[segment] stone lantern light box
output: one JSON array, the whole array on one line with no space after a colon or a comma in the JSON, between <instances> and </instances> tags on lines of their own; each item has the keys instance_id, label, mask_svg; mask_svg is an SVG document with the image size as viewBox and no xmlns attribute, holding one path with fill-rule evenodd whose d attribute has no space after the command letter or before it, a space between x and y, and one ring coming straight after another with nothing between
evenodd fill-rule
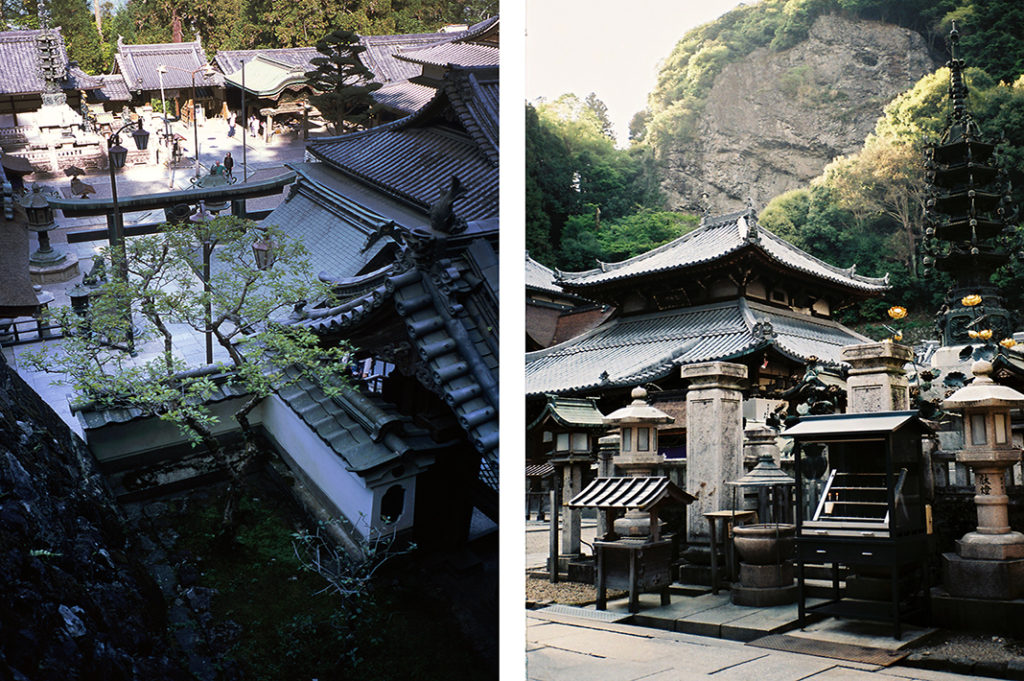
<instances>
[{"instance_id":1,"label":"stone lantern light box","mask_svg":"<svg viewBox=\"0 0 1024 681\"><path fill-rule=\"evenodd\" d=\"M1010 387L997 384L991 379L992 363L984 360L973 364L974 381L954 393L942 403L947 411L960 410L963 416L964 448L956 454L956 460L970 467L974 478L977 527L957 542L957 553L943 554L943 581L951 595L964 597L1012 599L1024 596L1024 534L1010 529L1006 488L1006 470L1021 460L1021 450L1013 445L1010 424L1010 410L1024 407L1024 395Z\"/></svg>"}]
</instances>

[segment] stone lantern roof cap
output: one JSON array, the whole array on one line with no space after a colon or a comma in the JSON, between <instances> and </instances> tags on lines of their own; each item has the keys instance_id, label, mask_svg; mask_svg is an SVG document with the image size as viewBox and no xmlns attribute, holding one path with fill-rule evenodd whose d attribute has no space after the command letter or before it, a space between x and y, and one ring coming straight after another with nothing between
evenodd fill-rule
<instances>
[{"instance_id":1,"label":"stone lantern roof cap","mask_svg":"<svg viewBox=\"0 0 1024 681\"><path fill-rule=\"evenodd\" d=\"M615 411L603 418L605 425L619 425L632 423L661 424L673 423L675 419L664 412L649 405L646 400L647 392L643 387L635 387L632 392L633 401L628 405Z\"/></svg>"},{"instance_id":2,"label":"stone lantern roof cap","mask_svg":"<svg viewBox=\"0 0 1024 681\"><path fill-rule=\"evenodd\" d=\"M745 475L737 480L728 482L729 485L744 487L767 487L777 485L795 485L795 480L781 469L769 455L760 459L755 467Z\"/></svg>"},{"instance_id":3,"label":"stone lantern roof cap","mask_svg":"<svg viewBox=\"0 0 1024 681\"><path fill-rule=\"evenodd\" d=\"M947 410L956 409L994 407L1017 408L1024 408L1024 394L1008 386L995 383L991 377L993 366L991 362L984 360L978 360L972 367L975 378L972 383L954 392L950 397L943 401L943 408Z\"/></svg>"}]
</instances>

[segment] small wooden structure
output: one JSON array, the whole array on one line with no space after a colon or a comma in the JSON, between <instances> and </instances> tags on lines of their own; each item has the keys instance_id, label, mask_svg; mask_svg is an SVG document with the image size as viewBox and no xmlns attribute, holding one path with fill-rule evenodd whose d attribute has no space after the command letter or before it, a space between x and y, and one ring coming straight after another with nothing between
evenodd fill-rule
<instances>
[{"instance_id":1,"label":"small wooden structure","mask_svg":"<svg viewBox=\"0 0 1024 681\"><path fill-rule=\"evenodd\" d=\"M928 609L926 510L924 500L922 433L928 429L913 411L804 417L781 434L794 438L797 501L796 552L800 625L804 625L809 612L860 619L891 621L896 639L901 637L901 624L910 614ZM831 470L824 491L811 518L802 512L802 450L809 445L826 445ZM805 574L807 564L831 564L833 577L833 597L824 603L808 607ZM889 573L886 585L874 578L848 577L846 591L840 590L839 565Z\"/></svg>"},{"instance_id":2,"label":"small wooden structure","mask_svg":"<svg viewBox=\"0 0 1024 681\"><path fill-rule=\"evenodd\" d=\"M669 603L668 588L673 581L672 570L673 551L671 538L662 538L657 517L659 511L665 508L683 506L693 502L695 498L679 488L665 476L642 476L638 477L599 477L569 503L569 507L594 507L605 513L608 532L602 539L595 541L596 565L597 610L604 610L607 606L606 592L608 588L628 589L629 595L629 612L636 613L639 608L639 594L643 592L659 592L663 606ZM626 510L636 510L651 514L650 534L646 537L633 537L619 538L615 533L613 519L616 514Z\"/></svg>"}]
</instances>

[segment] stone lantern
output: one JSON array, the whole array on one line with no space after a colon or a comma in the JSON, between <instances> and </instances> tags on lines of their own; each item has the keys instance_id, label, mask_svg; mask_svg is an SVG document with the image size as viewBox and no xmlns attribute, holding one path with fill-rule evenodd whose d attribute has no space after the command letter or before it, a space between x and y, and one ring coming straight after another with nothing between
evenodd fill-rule
<instances>
[{"instance_id":1,"label":"stone lantern","mask_svg":"<svg viewBox=\"0 0 1024 681\"><path fill-rule=\"evenodd\" d=\"M977 361L972 368L975 378L973 382L957 391L942 403L945 410L961 410L964 427L964 448L956 454L957 461L968 466L974 475L978 524L976 530L968 533L959 541L957 554L949 553L943 555L943 578L949 592L956 596L1008 599L1024 597L1024 534L1010 530L1005 478L1007 469L1020 460L1021 452L1012 443L1010 410L1024 407L1024 395L1010 387L997 384L991 379L992 365L989 361Z\"/></svg>"},{"instance_id":2,"label":"stone lantern","mask_svg":"<svg viewBox=\"0 0 1024 681\"><path fill-rule=\"evenodd\" d=\"M605 425L618 427L620 443L619 452L613 459L614 466L630 477L645 477L653 475L657 467L665 460L658 452L658 426L674 422L674 418L653 407L646 402L647 392L643 387L635 387L631 394L633 402L603 418ZM657 536L656 518L653 514L632 509L614 522L614 532L621 536Z\"/></svg>"},{"instance_id":3,"label":"stone lantern","mask_svg":"<svg viewBox=\"0 0 1024 681\"><path fill-rule=\"evenodd\" d=\"M48 267L60 264L66 259L66 255L50 245L49 232L56 228L53 211L38 185L22 198L20 202L26 213L29 231L35 232L38 236L39 248L30 255L30 264L39 267Z\"/></svg>"},{"instance_id":4,"label":"stone lantern","mask_svg":"<svg viewBox=\"0 0 1024 681\"><path fill-rule=\"evenodd\" d=\"M558 561L564 566L581 556L581 510L569 508L566 504L581 491L585 476L594 462L597 438L604 432L603 415L597 408L596 398L573 398L550 395L542 413L527 427L528 431L540 433L540 445L548 450L546 454L554 469L553 489L561 491L560 509L555 505L551 510L553 527L557 529L560 514L562 518L561 554Z\"/></svg>"}]
</instances>

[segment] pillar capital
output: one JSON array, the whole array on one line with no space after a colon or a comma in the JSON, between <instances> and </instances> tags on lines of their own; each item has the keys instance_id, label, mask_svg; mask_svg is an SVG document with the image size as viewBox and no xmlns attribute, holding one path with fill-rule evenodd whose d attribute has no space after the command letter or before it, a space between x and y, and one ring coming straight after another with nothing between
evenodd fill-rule
<instances>
[{"instance_id":1,"label":"pillar capital","mask_svg":"<svg viewBox=\"0 0 1024 681\"><path fill-rule=\"evenodd\" d=\"M748 377L747 367L741 364L726 362L717 361L685 365L681 367L681 377L691 381L690 389L724 388L739 390L743 388L743 383Z\"/></svg>"},{"instance_id":2,"label":"pillar capital","mask_svg":"<svg viewBox=\"0 0 1024 681\"><path fill-rule=\"evenodd\" d=\"M842 347L840 353L841 359L851 365L850 375L854 375L884 371L888 373L903 373L903 368L905 364L912 361L914 356L912 348L888 340L877 343L867 343Z\"/></svg>"}]
</instances>

